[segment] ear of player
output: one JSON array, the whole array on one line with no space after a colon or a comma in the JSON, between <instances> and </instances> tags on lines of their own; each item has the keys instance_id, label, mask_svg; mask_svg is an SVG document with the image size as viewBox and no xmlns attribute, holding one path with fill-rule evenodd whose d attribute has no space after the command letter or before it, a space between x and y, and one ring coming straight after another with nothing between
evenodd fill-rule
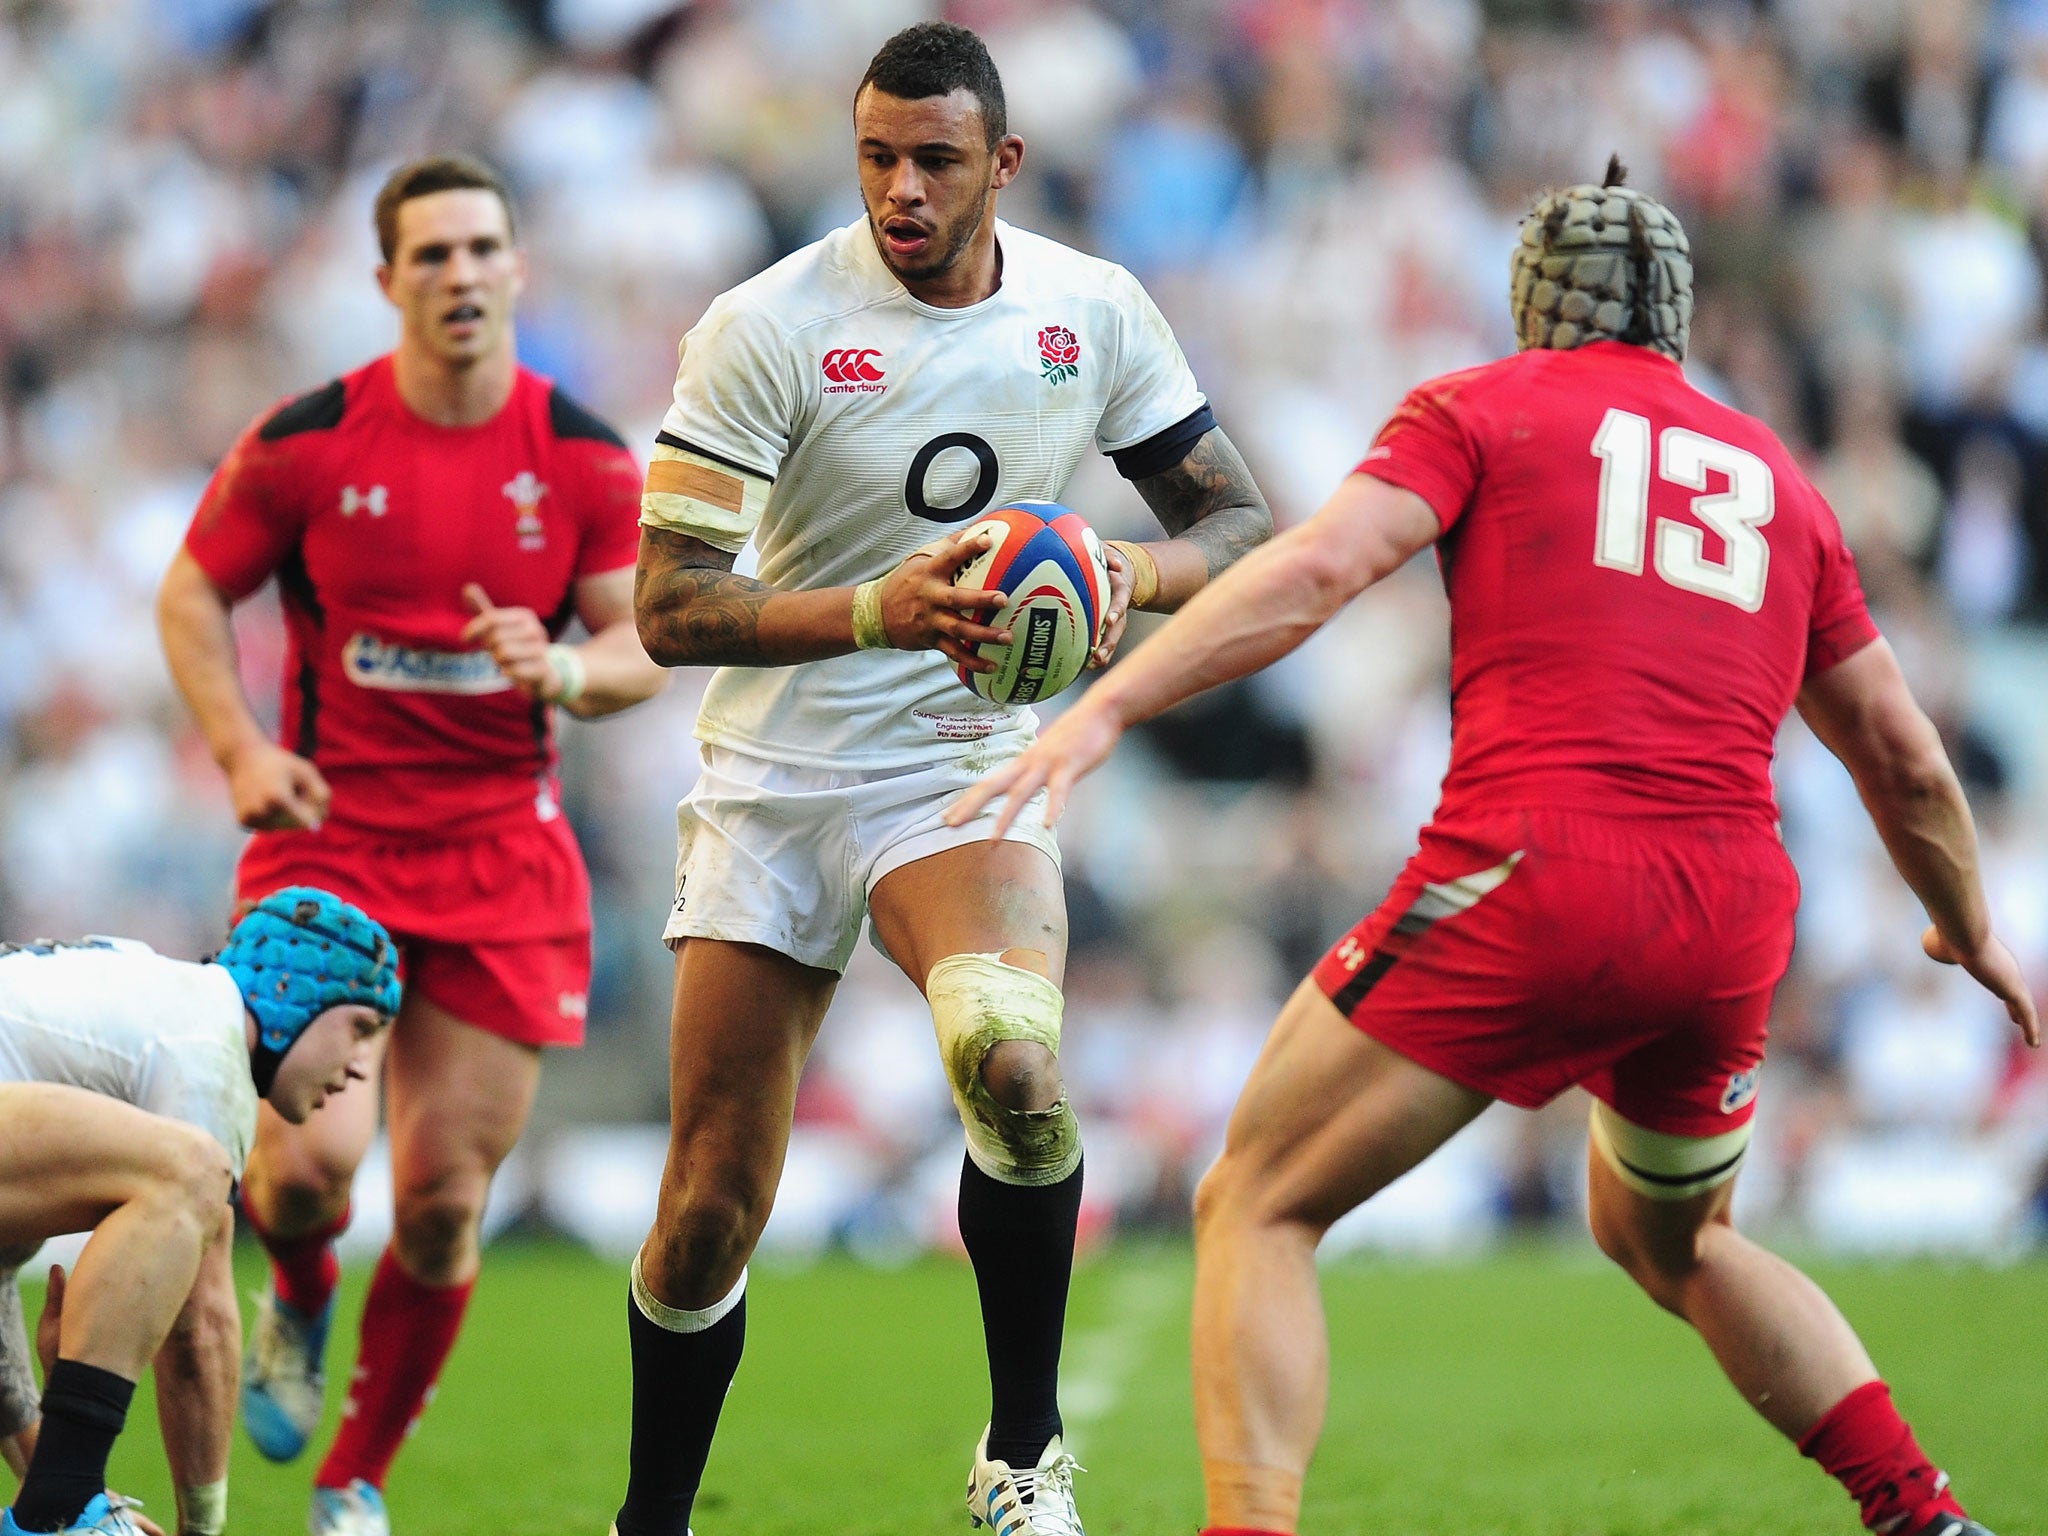
<instances>
[{"instance_id":1,"label":"ear of player","mask_svg":"<svg viewBox=\"0 0 2048 1536\"><path fill-rule=\"evenodd\" d=\"M1000 531L985 551L957 572L955 585L1003 592L1010 599L1002 609L975 614L977 621L1013 633L1010 644L987 643L978 648L981 656L998 664L992 673L957 669L962 682L979 694L997 703L1024 705L1052 697L1078 679L1104 630L1110 587L1106 557L1100 539L1079 515L1056 503L1025 500L996 511L968 527L990 526Z\"/></svg>"},{"instance_id":2,"label":"ear of player","mask_svg":"<svg viewBox=\"0 0 2048 1536\"><path fill-rule=\"evenodd\" d=\"M259 1093L267 1095L284 1055L316 1017L328 1009L348 1004L364 1004L387 1018L396 1015L400 999L396 949L384 927L357 907L322 889L290 885L266 896L238 920L216 961L233 976L259 1029L251 1064Z\"/></svg>"}]
</instances>

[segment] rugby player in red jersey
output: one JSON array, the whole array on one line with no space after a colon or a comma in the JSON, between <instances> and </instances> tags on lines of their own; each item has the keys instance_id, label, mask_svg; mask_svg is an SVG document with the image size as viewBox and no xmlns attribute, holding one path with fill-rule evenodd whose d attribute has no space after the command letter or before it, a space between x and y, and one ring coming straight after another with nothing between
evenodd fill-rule
<instances>
[{"instance_id":1,"label":"rugby player in red jersey","mask_svg":"<svg viewBox=\"0 0 2048 1536\"><path fill-rule=\"evenodd\" d=\"M631 614L641 468L609 428L516 358L512 310L525 278L504 186L489 168L459 157L402 166L376 199L380 285L401 316L395 352L264 415L236 444L215 475L159 596L160 627L171 671L228 777L238 818L254 832L237 871L242 899L294 882L331 888L378 917L401 944L408 987L383 1065L393 1166L395 1232L370 1289L343 1428L315 1479L313 1530L370 1536L388 1529L379 1490L451 1347L479 1264L479 1223L491 1177L522 1131L538 1082L541 1046L580 1044L590 963L588 875L555 793L554 706L588 717L619 711L654 694L666 675L640 649ZM243 1418L271 1459L296 1457L320 1419L321 1365L352 1178L375 1132L376 1096L359 1093L303 1128L264 1114L242 1196L273 1263L244 1371ZM250 709L239 678L230 609L275 574L289 631L281 741L270 741ZM580 646L559 640L573 618L590 631Z\"/></svg>"},{"instance_id":2,"label":"rugby player in red jersey","mask_svg":"<svg viewBox=\"0 0 2048 1536\"><path fill-rule=\"evenodd\" d=\"M1983 1536L1921 1451L1848 1323L1808 1278L1734 1230L1729 1199L1749 1138L1771 996L1790 958L1798 882L1778 836L1770 771L1775 733L1793 705L1850 770L1898 869L1928 910L1927 955L1968 969L2038 1046L2037 1008L2011 955L1990 929L1971 817L1943 748L1869 616L1835 517L1767 427L1691 389L1680 371L1691 307L1689 247L1669 210L1621 185L1618 164L1607 181L1545 196L1524 223L1512 287L1520 354L1416 388L1320 514L1231 570L951 814L961 820L1005 791L1012 809L1048 785L1052 814L1130 724L1289 652L1354 596L1435 542L1452 610L1453 752L1438 811L1384 904L1333 948L1283 1010L1235 1110L1224 1153L1196 1197L1195 1394L1212 1536L1291 1532L1324 1410L1328 1365L1313 1254L1328 1226L1433 1152L1495 1099L1533 1108L1575 1083L1593 1094L1590 1218L1598 1242L1656 1302L1694 1325L1745 1399L1850 1491L1869 1529L1904 1536Z\"/></svg>"}]
</instances>

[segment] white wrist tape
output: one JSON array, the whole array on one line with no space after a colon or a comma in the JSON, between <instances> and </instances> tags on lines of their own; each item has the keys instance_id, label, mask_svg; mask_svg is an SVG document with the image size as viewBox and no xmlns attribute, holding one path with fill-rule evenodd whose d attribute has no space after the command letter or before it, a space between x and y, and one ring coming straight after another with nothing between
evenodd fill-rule
<instances>
[{"instance_id":1,"label":"white wrist tape","mask_svg":"<svg viewBox=\"0 0 2048 1536\"><path fill-rule=\"evenodd\" d=\"M856 586L852 602L852 626L856 646L861 650L891 648L882 614L881 591L884 578L877 578Z\"/></svg>"},{"instance_id":2,"label":"white wrist tape","mask_svg":"<svg viewBox=\"0 0 2048 1536\"><path fill-rule=\"evenodd\" d=\"M587 668L580 653L575 647L555 642L546 649L547 660L559 683L559 690L553 702L565 705L572 703L582 695L587 684Z\"/></svg>"}]
</instances>

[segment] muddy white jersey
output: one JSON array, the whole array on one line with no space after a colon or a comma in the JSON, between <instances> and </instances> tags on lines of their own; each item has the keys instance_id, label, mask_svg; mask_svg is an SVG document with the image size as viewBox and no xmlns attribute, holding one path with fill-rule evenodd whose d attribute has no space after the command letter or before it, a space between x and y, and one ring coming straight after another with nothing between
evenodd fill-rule
<instances>
[{"instance_id":1,"label":"muddy white jersey","mask_svg":"<svg viewBox=\"0 0 2048 1536\"><path fill-rule=\"evenodd\" d=\"M71 1086L110 1097L209 1131L227 1151L239 1180L254 1137L258 1102L251 1071L242 994L225 968L168 958L135 940L96 938L59 943L42 942L0 949L0 1082L37 1082Z\"/></svg>"},{"instance_id":2,"label":"muddy white jersey","mask_svg":"<svg viewBox=\"0 0 2048 1536\"><path fill-rule=\"evenodd\" d=\"M1138 282L1124 269L999 222L1000 288L967 308L939 308L914 299L884 264L864 218L797 252L716 300L683 341L673 404L664 420L641 522L690 535L735 553L752 537L761 579L787 591L846 586L884 575L914 550L986 511L1019 500L1058 500L1083 453L1095 447L1135 478L1176 464L1214 419L1168 326ZM724 667L711 680L696 726L700 740L769 760L837 770L887 769L1020 746L1036 726L1032 712L979 699L937 651L871 650L788 667Z\"/></svg>"}]
</instances>

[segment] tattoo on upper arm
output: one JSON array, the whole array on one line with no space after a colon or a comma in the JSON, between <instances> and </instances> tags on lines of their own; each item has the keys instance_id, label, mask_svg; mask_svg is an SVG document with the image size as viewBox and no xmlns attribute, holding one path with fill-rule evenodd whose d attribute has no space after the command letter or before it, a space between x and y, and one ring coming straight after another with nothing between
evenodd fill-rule
<instances>
[{"instance_id":1,"label":"tattoo on upper arm","mask_svg":"<svg viewBox=\"0 0 2048 1536\"><path fill-rule=\"evenodd\" d=\"M1238 451L1219 427L1204 434L1177 466L1134 482L1136 488L1169 534L1195 545L1203 554L1211 579L1273 534L1272 514Z\"/></svg>"},{"instance_id":2,"label":"tattoo on upper arm","mask_svg":"<svg viewBox=\"0 0 2048 1536\"><path fill-rule=\"evenodd\" d=\"M638 635L649 656L663 666L761 664L758 625L761 609L776 590L773 586L732 572L736 556L694 537L650 527L645 529L634 581L634 609Z\"/></svg>"}]
</instances>

